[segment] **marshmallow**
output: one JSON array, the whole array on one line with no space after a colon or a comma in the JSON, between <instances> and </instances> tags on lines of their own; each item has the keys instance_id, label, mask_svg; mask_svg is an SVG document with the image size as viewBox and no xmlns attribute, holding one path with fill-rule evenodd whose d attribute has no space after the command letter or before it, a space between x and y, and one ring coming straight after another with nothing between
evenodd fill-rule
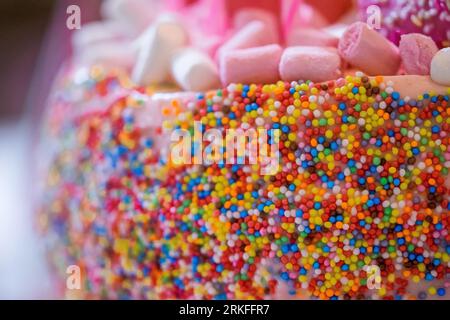
<instances>
[{"instance_id":1,"label":"marshmallow","mask_svg":"<svg viewBox=\"0 0 450 320\"><path fill-rule=\"evenodd\" d=\"M127 29L123 24L113 21L97 21L84 24L82 28L75 31L72 38L72 44L76 52L77 51L86 49L89 47L94 44L94 45L103 42L115 41L119 41L124 40L128 38L131 30Z\"/></svg>"},{"instance_id":2,"label":"marshmallow","mask_svg":"<svg viewBox=\"0 0 450 320\"><path fill-rule=\"evenodd\" d=\"M412 34L402 35L399 46L400 53L405 71L409 74L420 75L429 75L430 71L430 64L433 57L438 51L438 48L432 38L418 33L410 33Z\"/></svg>"},{"instance_id":3,"label":"marshmallow","mask_svg":"<svg viewBox=\"0 0 450 320\"><path fill-rule=\"evenodd\" d=\"M337 47L338 43L338 38L324 31L317 29L306 29L301 28L292 30L289 34L286 41L288 46L316 46L333 47Z\"/></svg>"},{"instance_id":4,"label":"marshmallow","mask_svg":"<svg viewBox=\"0 0 450 320\"><path fill-rule=\"evenodd\" d=\"M143 108L134 108L132 112L136 120L136 125L140 128L154 128L152 129L160 128L165 120L169 120L175 118L178 113L186 111L187 106L191 100L195 102L196 94L192 92L159 92L150 96L148 95L142 95L142 99L145 104ZM178 102L174 105L174 101Z\"/></svg>"},{"instance_id":5,"label":"marshmallow","mask_svg":"<svg viewBox=\"0 0 450 320\"><path fill-rule=\"evenodd\" d=\"M198 50L191 48L186 48L179 52L175 55L172 64L172 76L180 87L188 91L203 91L218 88L220 84L219 76L217 68L215 64L208 55Z\"/></svg>"},{"instance_id":6,"label":"marshmallow","mask_svg":"<svg viewBox=\"0 0 450 320\"><path fill-rule=\"evenodd\" d=\"M169 80L171 63L172 58L176 51L186 45L188 41L188 37L186 32L182 25L172 16L164 16L153 25L150 26L140 38L140 47L136 64L134 66L131 77L133 81L141 85L157 84Z\"/></svg>"},{"instance_id":7,"label":"marshmallow","mask_svg":"<svg viewBox=\"0 0 450 320\"><path fill-rule=\"evenodd\" d=\"M255 47L276 43L277 39L270 36L274 34L273 33L269 25L261 21L252 21L246 25L232 36L229 40L224 43L218 50L216 58L220 60L222 55L226 52L231 50L240 49L244 49L248 48Z\"/></svg>"},{"instance_id":8,"label":"marshmallow","mask_svg":"<svg viewBox=\"0 0 450 320\"><path fill-rule=\"evenodd\" d=\"M289 8L289 11L294 10L293 12L288 12L292 15L292 20L290 23L289 29L284 30L287 35L292 30L296 30L300 28L321 28L327 26L329 23L325 17L316 9L308 4L303 2L304 3L297 3L297 6Z\"/></svg>"},{"instance_id":9,"label":"marshmallow","mask_svg":"<svg viewBox=\"0 0 450 320\"><path fill-rule=\"evenodd\" d=\"M400 55L396 46L366 24L362 22L354 22L346 31L341 39L338 46L341 57L351 64L369 75L395 75L399 69L400 63Z\"/></svg>"},{"instance_id":10,"label":"marshmallow","mask_svg":"<svg viewBox=\"0 0 450 320\"><path fill-rule=\"evenodd\" d=\"M336 49L331 47L317 47L299 46L286 48L281 57L279 68L281 79L287 81L310 80L314 82L318 82L336 79L341 75L340 68L341 61Z\"/></svg>"},{"instance_id":11,"label":"marshmallow","mask_svg":"<svg viewBox=\"0 0 450 320\"><path fill-rule=\"evenodd\" d=\"M75 62L82 65L100 65L107 68L118 68L130 71L136 58L136 52L130 42L126 41L121 42L113 41L106 41L108 42L95 43L91 44L88 49L79 50L74 57Z\"/></svg>"},{"instance_id":12,"label":"marshmallow","mask_svg":"<svg viewBox=\"0 0 450 320\"><path fill-rule=\"evenodd\" d=\"M107 68L120 68L130 71L136 57L136 49L131 45L130 38L131 30L126 28L123 24L116 21L101 21L88 23L80 29L75 31L72 41L74 59L75 63L83 65L90 65L97 64Z\"/></svg>"},{"instance_id":13,"label":"marshmallow","mask_svg":"<svg viewBox=\"0 0 450 320\"><path fill-rule=\"evenodd\" d=\"M279 42L279 35L280 37L278 21L274 14L266 10L255 8L244 8L237 12L233 19L233 27L238 30L244 27L249 23L253 21L260 21L266 24L269 38L274 40L275 44Z\"/></svg>"},{"instance_id":14,"label":"marshmallow","mask_svg":"<svg viewBox=\"0 0 450 320\"><path fill-rule=\"evenodd\" d=\"M350 0L319 0L321 1L313 0L305 0L304 2L311 5L314 9L321 13L324 17L329 23L334 23L352 7L354 1Z\"/></svg>"},{"instance_id":15,"label":"marshmallow","mask_svg":"<svg viewBox=\"0 0 450 320\"><path fill-rule=\"evenodd\" d=\"M163 5L158 1L154 0L106 0L108 1L103 1L100 9L102 17L106 20L112 20L120 22L134 28L139 31L145 29L152 21Z\"/></svg>"},{"instance_id":16,"label":"marshmallow","mask_svg":"<svg viewBox=\"0 0 450 320\"><path fill-rule=\"evenodd\" d=\"M221 58L220 68L220 72L222 84L226 85L232 83L273 83L280 79L278 69L282 50L280 46L275 44L259 47L244 49L239 49L225 52Z\"/></svg>"},{"instance_id":17,"label":"marshmallow","mask_svg":"<svg viewBox=\"0 0 450 320\"><path fill-rule=\"evenodd\" d=\"M436 53L433 58L431 62L431 66L430 70L431 78L436 83L447 86L450 86L450 48L443 48Z\"/></svg>"},{"instance_id":18,"label":"marshmallow","mask_svg":"<svg viewBox=\"0 0 450 320\"><path fill-rule=\"evenodd\" d=\"M200 6L207 7L208 11L203 23L203 28L207 28L209 33L225 36L227 32L232 26L234 19L239 12L243 10L254 9L263 10L272 14L277 18L277 24L280 24L280 18L282 14L282 8L283 0L207 0L203 0Z\"/></svg>"}]
</instances>

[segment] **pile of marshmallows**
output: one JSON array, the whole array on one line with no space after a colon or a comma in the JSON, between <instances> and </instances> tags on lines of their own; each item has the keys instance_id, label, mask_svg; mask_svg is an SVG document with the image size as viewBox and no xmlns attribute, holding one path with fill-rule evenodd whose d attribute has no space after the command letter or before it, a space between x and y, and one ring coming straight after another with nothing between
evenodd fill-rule
<instances>
[{"instance_id":1,"label":"pile of marshmallows","mask_svg":"<svg viewBox=\"0 0 450 320\"><path fill-rule=\"evenodd\" d=\"M279 80L288 81L308 80L319 82L337 79L342 75L342 70L351 66L369 75L396 75L400 73L415 75L431 75L431 79L438 84L450 86L450 48L439 50L435 43L430 37L420 34L404 34L398 47L363 22L356 22L350 25L339 38L319 29L297 30L296 39L288 42L288 47L284 48L280 47L278 37L271 22L263 19L249 20L229 38L211 55L190 44L188 30L175 15L163 15L158 18L140 36L130 65L132 81L143 86L160 84L173 80L185 91L203 91L234 83L273 83Z\"/></svg>"}]
</instances>

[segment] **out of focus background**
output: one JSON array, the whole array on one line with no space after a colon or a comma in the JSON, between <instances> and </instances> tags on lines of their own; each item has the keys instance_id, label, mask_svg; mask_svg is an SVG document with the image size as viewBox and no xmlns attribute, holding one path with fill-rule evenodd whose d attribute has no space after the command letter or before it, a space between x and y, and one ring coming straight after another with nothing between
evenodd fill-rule
<instances>
[{"instance_id":1,"label":"out of focus background","mask_svg":"<svg viewBox=\"0 0 450 320\"><path fill-rule=\"evenodd\" d=\"M66 28L66 8L71 4L82 6L81 23L87 22L98 18L99 0L0 0L0 7L0 224L0 299L16 299L51 298L50 282L51 278L46 269L41 245L35 234L32 212L32 197L31 188L34 182L32 178L33 148L36 144L38 129L47 94L55 74L66 56L70 53L69 38L71 31Z\"/></svg>"}]
</instances>

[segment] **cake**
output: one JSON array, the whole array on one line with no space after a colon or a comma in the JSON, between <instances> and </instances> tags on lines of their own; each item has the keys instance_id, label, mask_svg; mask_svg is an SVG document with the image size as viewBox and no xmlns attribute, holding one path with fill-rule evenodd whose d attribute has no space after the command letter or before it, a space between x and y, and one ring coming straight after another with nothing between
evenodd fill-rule
<instances>
[{"instance_id":1,"label":"cake","mask_svg":"<svg viewBox=\"0 0 450 320\"><path fill-rule=\"evenodd\" d=\"M217 21L209 30L201 30L194 14L209 8L210 1L173 1L170 7L177 12L155 18L145 30L127 32L137 38L137 43L113 33L106 24L96 23L75 36L76 55L61 70L50 93L43 134L40 167L43 185L39 193L38 224L48 248L49 262L55 272L61 295L78 298L147 299L447 299L450 282L450 179L450 114L449 110L450 82L441 71L450 65L448 50L428 35L408 35L399 47L364 22L351 22L338 39L329 27L296 26L295 18L300 12L325 17L318 8L294 1L286 10L278 1L245 1L241 8L235 1L219 1L222 11L209 14ZM108 24L119 23L111 17L112 7L130 5L119 12L136 14L152 1L105 1ZM64 287L68 265L80 266L83 289L74 292ZM285 34L297 29L320 36L309 44L304 33L291 38ZM238 29L231 28L235 15L241 18ZM282 46L284 39L289 39L289 47Z\"/></svg>"}]
</instances>

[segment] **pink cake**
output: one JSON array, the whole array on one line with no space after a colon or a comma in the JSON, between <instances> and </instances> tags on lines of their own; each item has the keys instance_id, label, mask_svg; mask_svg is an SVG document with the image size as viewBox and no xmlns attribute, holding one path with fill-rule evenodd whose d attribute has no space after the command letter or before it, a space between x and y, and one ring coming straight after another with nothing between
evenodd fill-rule
<instances>
[{"instance_id":1,"label":"pink cake","mask_svg":"<svg viewBox=\"0 0 450 320\"><path fill-rule=\"evenodd\" d=\"M59 75L49 98L40 164L44 185L40 191L39 222L61 295L72 298L156 299L447 299L450 283L450 114L449 109L450 83L444 70L450 67L450 53L443 48L441 33L407 35L398 46L363 22L351 22L339 36L329 33L328 17L350 3L339 0L327 15L312 1L262 1L169 1L170 14L161 13L142 30L141 8L151 8L152 0L108 1L104 4L105 21L83 27L74 37L75 54ZM83 278L81 290L71 290L64 285L68 265L79 266ZM322 16L324 27L298 25L298 16ZM322 42L306 34L321 34Z\"/></svg>"}]
</instances>

